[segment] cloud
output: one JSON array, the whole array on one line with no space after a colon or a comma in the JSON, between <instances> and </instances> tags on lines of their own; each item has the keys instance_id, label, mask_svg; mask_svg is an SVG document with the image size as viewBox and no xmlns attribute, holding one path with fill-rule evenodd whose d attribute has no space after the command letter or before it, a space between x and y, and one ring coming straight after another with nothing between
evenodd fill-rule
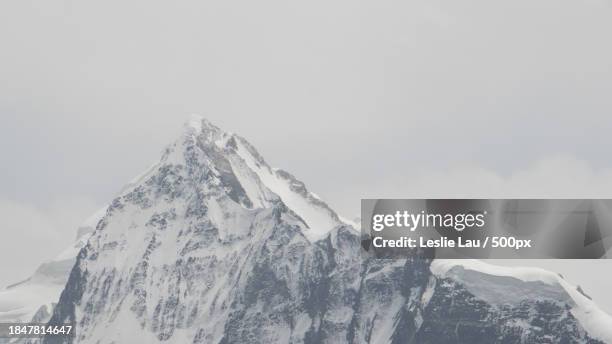
<instances>
[{"instance_id":1,"label":"cloud","mask_svg":"<svg viewBox=\"0 0 612 344\"><path fill-rule=\"evenodd\" d=\"M378 164L379 170L387 170L383 172L377 172L377 178L350 180L350 175L346 178L350 182L336 183L326 188L310 187L318 193L345 217L353 218L359 215L359 200L363 198L608 198L612 197L612 169L595 167L587 161L568 155L558 155L537 160L521 169L515 169L506 175L494 169L484 167L476 163L455 164L448 167L438 167L414 165L404 169L390 169L382 162ZM308 180L304 180L309 185Z\"/></svg>"},{"instance_id":2,"label":"cloud","mask_svg":"<svg viewBox=\"0 0 612 344\"><path fill-rule=\"evenodd\" d=\"M443 169L418 169L397 174L392 178L364 187L367 197L434 198L457 198L461 197L472 198L601 198L612 197L612 169L605 168L597 169L585 161L569 156L557 156L540 160L523 169L516 170L508 175L504 175L496 171L478 166L461 165Z\"/></svg>"}]
</instances>

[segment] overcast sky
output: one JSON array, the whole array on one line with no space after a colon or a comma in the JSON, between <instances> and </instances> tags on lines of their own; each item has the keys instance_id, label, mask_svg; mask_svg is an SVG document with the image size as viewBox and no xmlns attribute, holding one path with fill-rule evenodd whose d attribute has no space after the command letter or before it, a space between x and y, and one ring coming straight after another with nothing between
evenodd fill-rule
<instances>
[{"instance_id":1,"label":"overcast sky","mask_svg":"<svg viewBox=\"0 0 612 344\"><path fill-rule=\"evenodd\" d=\"M278 0L248 1L100 1L96 2L7 0L0 2L0 215L3 221L0 245L0 286L28 276L42 260L52 257L74 237L77 224L111 199L120 187L155 161L191 113L200 113L225 129L241 134L253 143L272 165L289 170L348 218L357 216L361 197L612 197L612 93L612 3L608 0L560 1L479 1L317 0L305 2ZM605 288L612 288L612 277L597 281L591 270L596 265L587 262L555 263L574 283L581 284L611 313L612 298L606 297ZM597 267L612 269L610 262L597 262Z\"/></svg>"}]
</instances>

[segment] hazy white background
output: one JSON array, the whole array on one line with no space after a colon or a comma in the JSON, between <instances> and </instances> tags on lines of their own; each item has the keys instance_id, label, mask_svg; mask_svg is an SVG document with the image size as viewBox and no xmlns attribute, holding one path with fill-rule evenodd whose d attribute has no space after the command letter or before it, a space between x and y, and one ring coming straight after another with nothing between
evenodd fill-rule
<instances>
[{"instance_id":1,"label":"hazy white background","mask_svg":"<svg viewBox=\"0 0 612 344\"><path fill-rule=\"evenodd\" d=\"M8 0L0 2L0 169L0 286L27 277L42 260L52 257L70 242L80 221L110 200L120 187L155 161L164 145L172 140L190 113L201 113L222 127L249 138L271 164L289 170L347 217L357 216L361 197L612 197L612 43L612 3L608 0L565 1L561 0L480 1L318 0L303 2L281 0L243 1L105 1L101 2ZM605 291L612 289L611 262L529 262L563 272L569 280L580 285L611 313L612 299Z\"/></svg>"}]
</instances>

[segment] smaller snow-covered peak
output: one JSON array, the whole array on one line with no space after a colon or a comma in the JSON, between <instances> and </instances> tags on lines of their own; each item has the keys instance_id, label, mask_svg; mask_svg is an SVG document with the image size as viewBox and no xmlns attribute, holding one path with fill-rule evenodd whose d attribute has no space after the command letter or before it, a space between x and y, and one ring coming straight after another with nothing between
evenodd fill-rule
<instances>
[{"instance_id":1,"label":"smaller snow-covered peak","mask_svg":"<svg viewBox=\"0 0 612 344\"><path fill-rule=\"evenodd\" d=\"M47 321L54 303L58 300L79 252L85 245L99 222L106 215L107 207L103 207L86 219L78 228L76 240L62 252L52 259L44 262L38 267L32 276L21 282L8 287L4 290L0 290L0 321L9 322L26 322L30 321L41 322ZM41 310L47 315L41 316Z\"/></svg>"},{"instance_id":2,"label":"smaller snow-covered peak","mask_svg":"<svg viewBox=\"0 0 612 344\"><path fill-rule=\"evenodd\" d=\"M77 230L77 234L76 239L78 243L78 241L94 231L97 225L107 212L108 207L106 206L97 211L88 218L81 224Z\"/></svg>"},{"instance_id":3,"label":"smaller snow-covered peak","mask_svg":"<svg viewBox=\"0 0 612 344\"><path fill-rule=\"evenodd\" d=\"M571 312L589 334L607 343L612 343L612 317L603 311L581 290L567 281L558 274L547 270L533 267L507 267L494 265L477 260L464 259L460 260L435 259L429 267L433 274L441 278L448 278L459 281L477 296L487 298L491 288L487 289L481 279L484 275L511 278L537 287L530 291L523 289L521 291L522 295L516 295L515 299L534 297L550 297L552 291L557 293L562 292L568 295L572 308ZM498 284L497 291L504 289ZM515 292L521 288L511 287ZM542 294L542 289L546 289L546 293ZM533 283L540 283L539 286Z\"/></svg>"},{"instance_id":4,"label":"smaller snow-covered peak","mask_svg":"<svg viewBox=\"0 0 612 344\"><path fill-rule=\"evenodd\" d=\"M88 227L95 228L98 223L106 213L108 207L104 206L98 210L90 216L84 221L83 222L80 227Z\"/></svg>"}]
</instances>

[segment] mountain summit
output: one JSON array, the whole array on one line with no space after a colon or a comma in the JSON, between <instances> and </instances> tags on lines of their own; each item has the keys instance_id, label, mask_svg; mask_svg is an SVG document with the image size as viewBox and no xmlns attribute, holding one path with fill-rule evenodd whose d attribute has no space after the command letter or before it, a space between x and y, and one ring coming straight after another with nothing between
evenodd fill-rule
<instances>
[{"instance_id":1,"label":"mountain summit","mask_svg":"<svg viewBox=\"0 0 612 344\"><path fill-rule=\"evenodd\" d=\"M215 185L233 201L247 209L268 208L280 200L302 220L307 228L303 233L311 240L316 240L337 226L346 224L340 218L329 206L306 188L305 184L286 171L270 167L263 158L249 142L240 136L225 132L201 116L193 115L185 125L182 137L166 149L160 162L138 180L142 180L157 172L160 166L186 167L184 180L196 189L201 186L202 178L211 178L206 181Z\"/></svg>"},{"instance_id":2,"label":"mountain summit","mask_svg":"<svg viewBox=\"0 0 612 344\"><path fill-rule=\"evenodd\" d=\"M76 325L76 336L72 338L45 337L44 342L115 343L337 343L600 343L610 337L601 324L610 324L588 300L563 281L546 275L542 280L521 279L522 274L505 271L501 274L476 264L462 265L457 262L432 262L426 259L380 260L361 257L359 234L290 173L270 167L256 150L243 138L223 131L202 118L194 117L189 121L180 137L165 150L160 161L131 183L111 203L85 247L81 250L49 323L56 324L68 321Z\"/></svg>"}]
</instances>

